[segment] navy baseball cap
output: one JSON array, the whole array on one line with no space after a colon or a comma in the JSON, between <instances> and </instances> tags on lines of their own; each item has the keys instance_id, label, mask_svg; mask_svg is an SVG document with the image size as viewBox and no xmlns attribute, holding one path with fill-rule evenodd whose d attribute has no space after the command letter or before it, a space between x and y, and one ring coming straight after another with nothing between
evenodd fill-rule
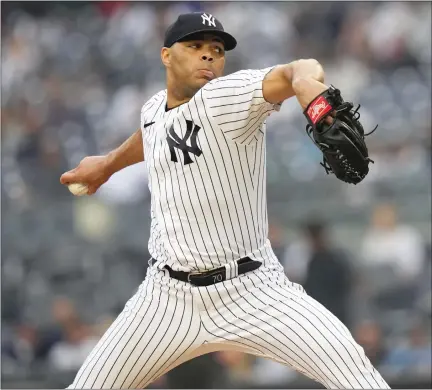
<instances>
[{"instance_id":1,"label":"navy baseball cap","mask_svg":"<svg viewBox=\"0 0 432 390\"><path fill-rule=\"evenodd\" d=\"M181 14L173 24L169 26L165 34L164 45L166 47L171 47L174 43L186 40L188 38L197 34L211 33L219 38L224 42L225 50L228 51L233 49L236 47L237 43L236 39L231 35L225 31L220 21L210 14L202 12L192 12L194 13Z\"/></svg>"}]
</instances>

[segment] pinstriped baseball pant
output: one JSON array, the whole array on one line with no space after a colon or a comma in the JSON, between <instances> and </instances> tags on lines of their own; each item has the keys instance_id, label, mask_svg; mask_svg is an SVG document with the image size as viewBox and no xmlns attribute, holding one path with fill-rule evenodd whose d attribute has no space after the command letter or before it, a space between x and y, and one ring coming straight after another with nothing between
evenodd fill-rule
<instances>
[{"instance_id":1,"label":"pinstriped baseball pant","mask_svg":"<svg viewBox=\"0 0 432 390\"><path fill-rule=\"evenodd\" d=\"M203 354L219 350L236 350L275 360L293 368L328 388L370 388L381 389L389 387L367 358L362 348L355 342L347 328L332 314L320 304L306 294L301 286L290 282L281 271L260 268L256 271L241 275L234 279L206 287L196 287L170 278L167 271L150 267L146 278L136 293L127 303L124 309L104 335L81 367L69 389L143 388L171 369L188 360Z\"/></svg>"}]
</instances>

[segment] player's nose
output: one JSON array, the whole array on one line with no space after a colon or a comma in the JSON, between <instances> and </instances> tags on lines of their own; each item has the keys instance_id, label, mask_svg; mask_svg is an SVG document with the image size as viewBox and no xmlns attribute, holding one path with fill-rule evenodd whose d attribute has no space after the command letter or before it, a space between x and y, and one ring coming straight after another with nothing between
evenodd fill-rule
<instances>
[{"instance_id":1,"label":"player's nose","mask_svg":"<svg viewBox=\"0 0 432 390\"><path fill-rule=\"evenodd\" d=\"M201 59L204 61L214 62L213 61L214 59L213 58L210 54L206 53L204 53L201 55Z\"/></svg>"}]
</instances>

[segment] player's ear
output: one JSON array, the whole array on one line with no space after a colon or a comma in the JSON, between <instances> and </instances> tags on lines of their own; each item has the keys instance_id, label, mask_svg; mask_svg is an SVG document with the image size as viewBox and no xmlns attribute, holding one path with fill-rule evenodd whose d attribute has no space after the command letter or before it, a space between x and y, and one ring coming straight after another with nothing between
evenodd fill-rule
<instances>
[{"instance_id":1,"label":"player's ear","mask_svg":"<svg viewBox=\"0 0 432 390\"><path fill-rule=\"evenodd\" d=\"M171 60L171 56L170 49L166 47L163 47L161 50L161 60L165 67L170 67Z\"/></svg>"}]
</instances>

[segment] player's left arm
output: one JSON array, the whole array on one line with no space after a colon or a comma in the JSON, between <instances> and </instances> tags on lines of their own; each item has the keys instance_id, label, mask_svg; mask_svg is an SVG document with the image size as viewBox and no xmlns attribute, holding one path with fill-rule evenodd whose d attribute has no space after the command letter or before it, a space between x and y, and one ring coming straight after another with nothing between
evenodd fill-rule
<instances>
[{"instance_id":1,"label":"player's left arm","mask_svg":"<svg viewBox=\"0 0 432 390\"><path fill-rule=\"evenodd\" d=\"M264 99L268 102L274 104L281 103L285 100L295 96L304 110L313 99L328 88L324 83L325 74L322 66L316 59L302 59L282 65L278 65L271 70L264 78L262 87Z\"/></svg>"},{"instance_id":2,"label":"player's left arm","mask_svg":"<svg viewBox=\"0 0 432 390\"><path fill-rule=\"evenodd\" d=\"M225 136L237 143L249 145L256 139L256 135L267 117L275 111L279 111L281 102L295 95L304 109L314 98L328 88L323 84L324 78L324 72L320 64L315 60L298 60L285 65L278 65L263 69L252 69L240 71L227 76L216 79L209 83L200 91L207 114L212 117Z\"/></svg>"},{"instance_id":3,"label":"player's left arm","mask_svg":"<svg viewBox=\"0 0 432 390\"><path fill-rule=\"evenodd\" d=\"M323 154L323 162L321 163L327 174L334 173L337 178L348 183L357 184L365 178L369 171L369 164L374 162L370 159L365 137L375 131L376 127L370 133L365 133L363 126L359 121L360 114L358 111L360 106L354 109L354 103L344 101L339 90L332 86L328 87L324 83L324 70L317 60L300 60L284 65L275 67L267 74L262 83L263 98L270 104L279 103L295 95L300 104L307 119L306 132Z\"/></svg>"}]
</instances>

